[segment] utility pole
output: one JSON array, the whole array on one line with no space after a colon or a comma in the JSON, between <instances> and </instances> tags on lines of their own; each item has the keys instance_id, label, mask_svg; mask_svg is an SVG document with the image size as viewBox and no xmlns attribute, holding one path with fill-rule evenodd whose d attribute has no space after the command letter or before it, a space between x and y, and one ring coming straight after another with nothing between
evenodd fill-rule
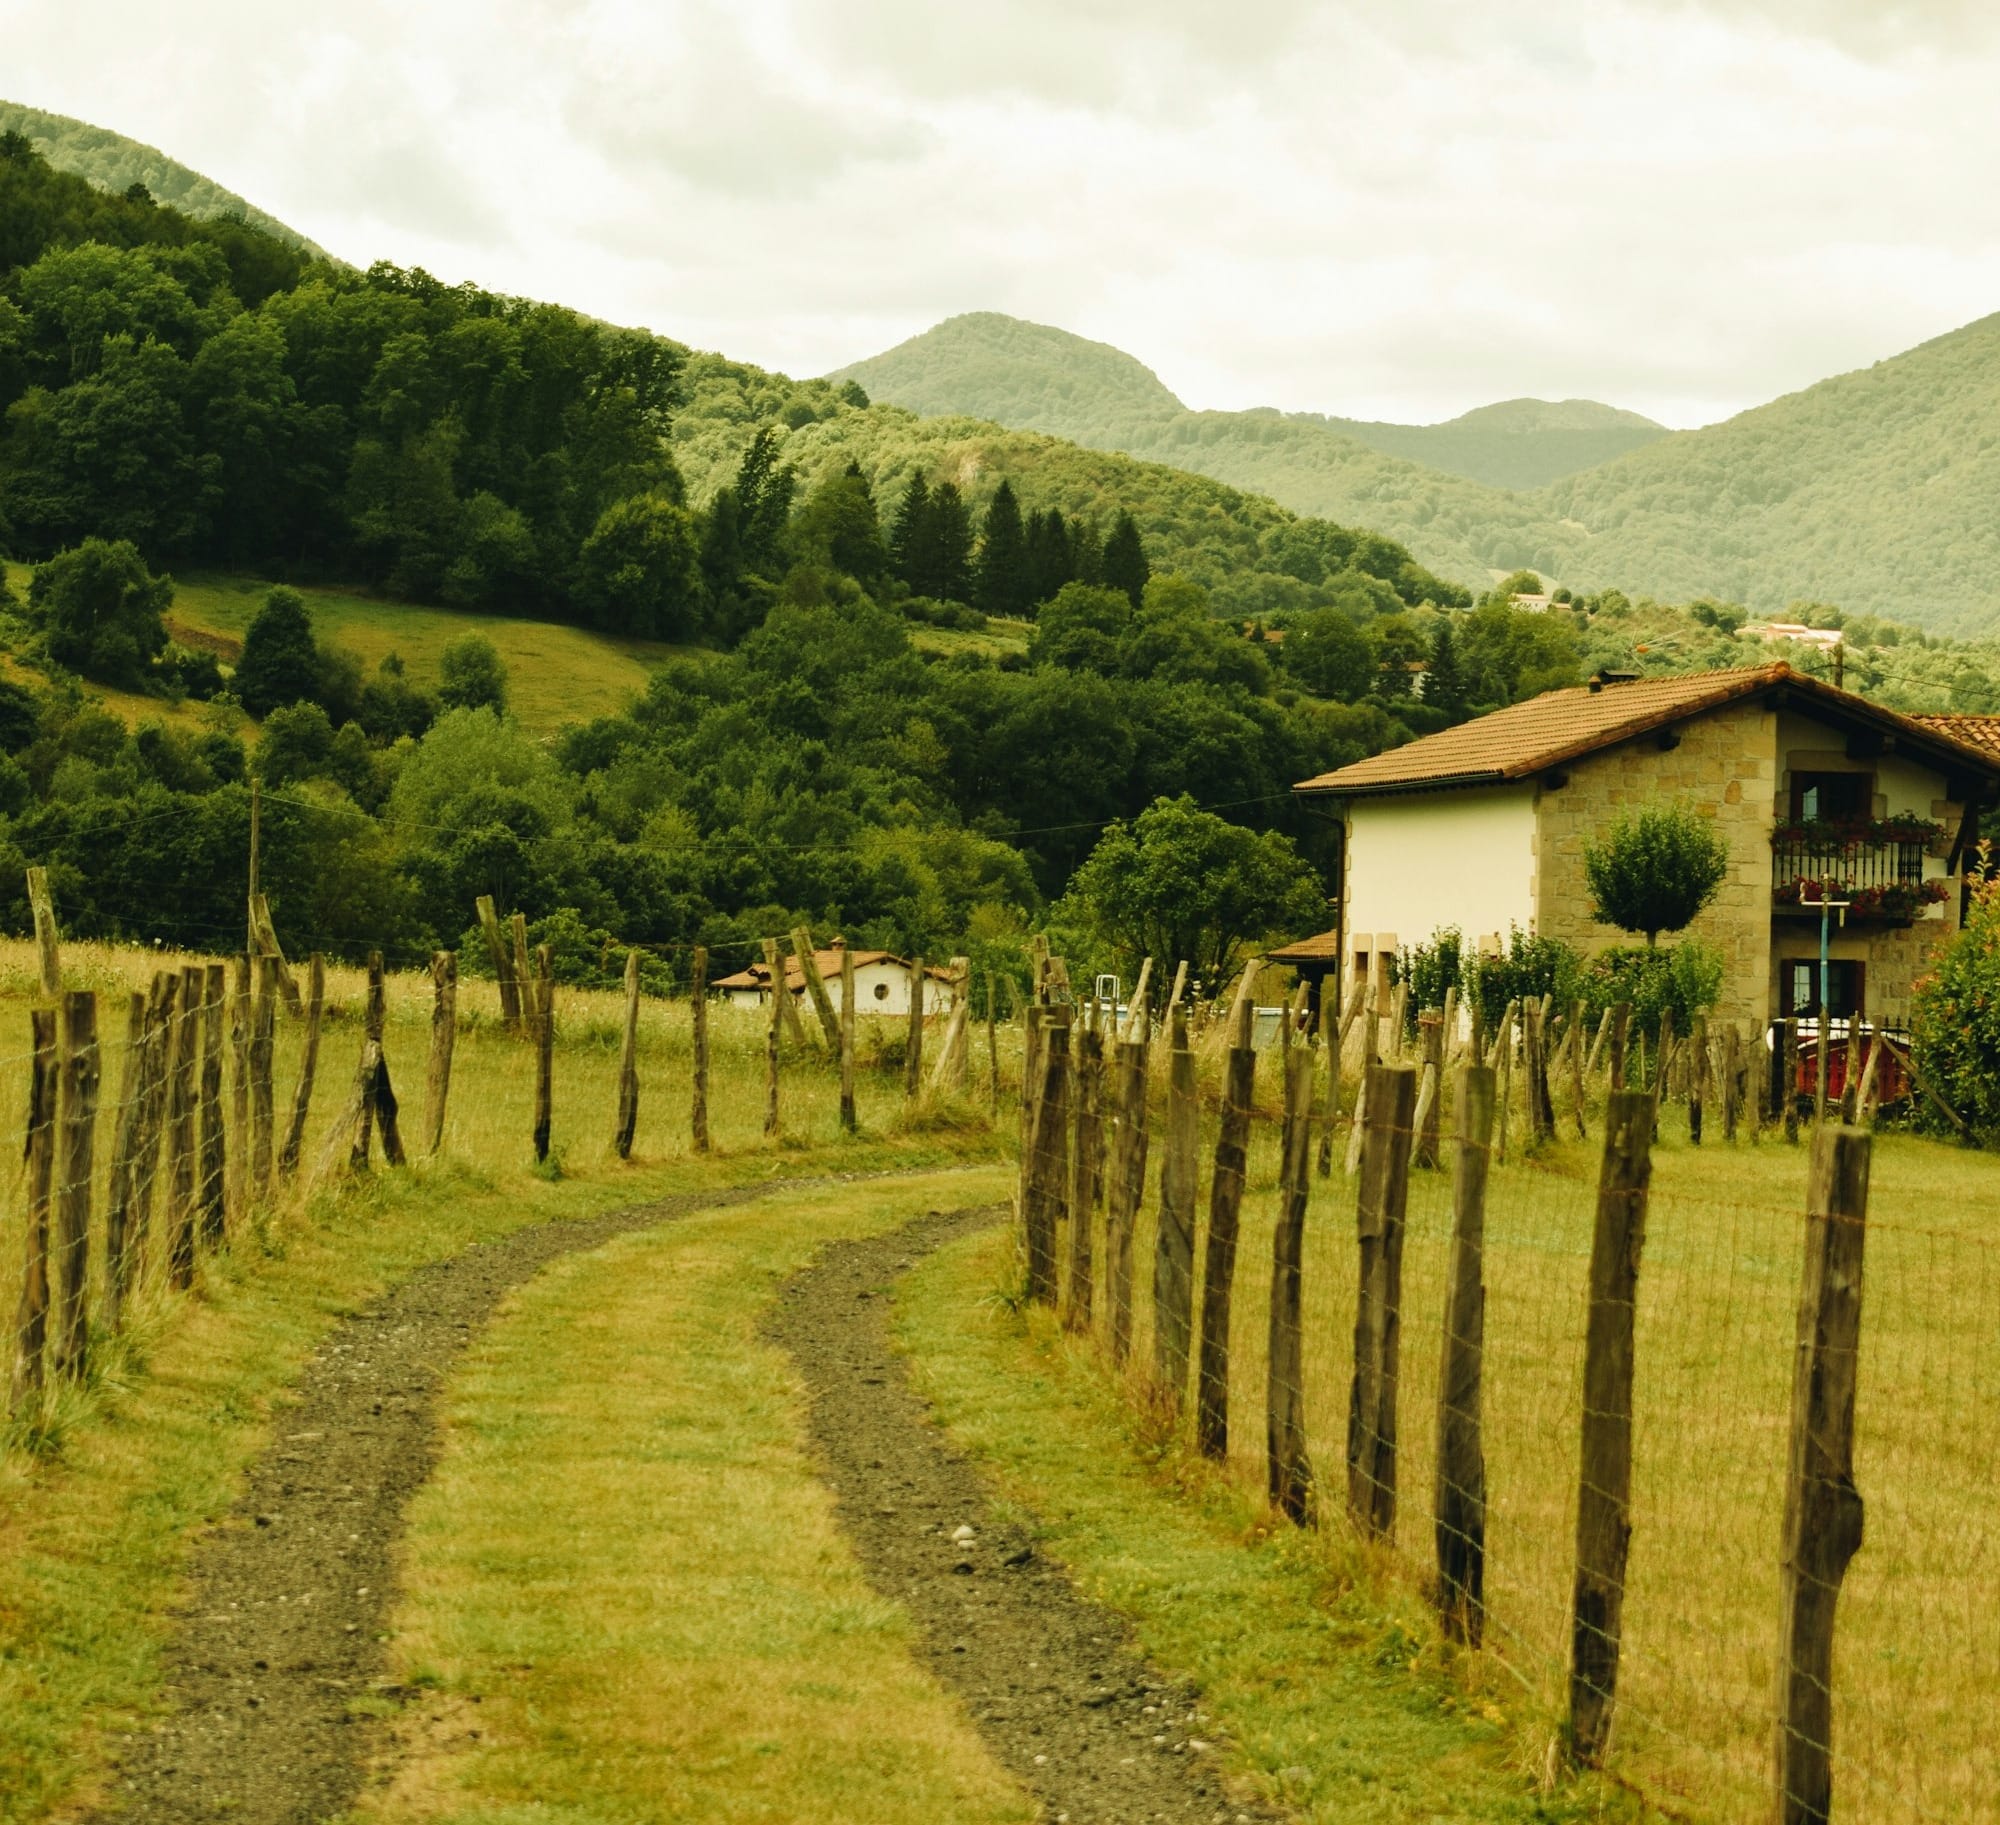
<instances>
[{"instance_id":1,"label":"utility pole","mask_svg":"<svg viewBox=\"0 0 2000 1825\"><path fill-rule=\"evenodd\" d=\"M1800 889L1800 905L1817 908L1820 914L1820 951L1818 975L1818 1011L1816 1039L1816 1068L1815 1121L1823 1126L1828 1092L1828 1052L1830 1041L1829 997L1830 993L1830 934L1832 913L1839 912L1844 926L1844 913L1851 901L1834 899L1832 883L1823 881L1818 884L1820 897L1816 902L1806 898L1804 883Z\"/></svg>"}]
</instances>

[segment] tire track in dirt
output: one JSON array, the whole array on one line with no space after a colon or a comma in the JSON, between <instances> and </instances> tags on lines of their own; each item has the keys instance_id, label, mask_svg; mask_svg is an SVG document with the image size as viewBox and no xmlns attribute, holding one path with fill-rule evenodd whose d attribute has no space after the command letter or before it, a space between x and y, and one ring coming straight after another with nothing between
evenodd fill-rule
<instances>
[{"instance_id":1,"label":"tire track in dirt","mask_svg":"<svg viewBox=\"0 0 2000 1825\"><path fill-rule=\"evenodd\" d=\"M765 1330L791 1353L810 1391L810 1433L848 1535L873 1586L910 1613L917 1627L919 1656L962 1699L992 1753L1041 1801L1044 1818L1083 1825L1273 1820L1281 1815L1228 1797L1214 1755L1213 1733L1196 1726L1197 1696L1186 1683L1163 1674L1140 1657L1127 1622L1081 1596L1061 1569L1039 1554L1025 1530L998 1520L973 1468L946 1442L890 1345L887 1290L923 1255L1002 1216L999 1208L933 1214L887 1236L833 1244L784 1288Z\"/></svg>"},{"instance_id":2,"label":"tire track in dirt","mask_svg":"<svg viewBox=\"0 0 2000 1825\"><path fill-rule=\"evenodd\" d=\"M678 1196L589 1219L538 1222L420 1269L330 1331L307 1362L229 1516L194 1543L187 1570L189 1588L166 1660L173 1715L126 1739L96 1819L182 1825L226 1819L245 1825L314 1825L343 1811L358 1796L379 1726L355 1702L406 1697L383 1686L383 1641L395 1593L394 1554L410 1499L433 1472L440 1443L438 1397L471 1337L508 1294L552 1262L635 1230L827 1180L780 1179L751 1186Z\"/></svg>"}]
</instances>

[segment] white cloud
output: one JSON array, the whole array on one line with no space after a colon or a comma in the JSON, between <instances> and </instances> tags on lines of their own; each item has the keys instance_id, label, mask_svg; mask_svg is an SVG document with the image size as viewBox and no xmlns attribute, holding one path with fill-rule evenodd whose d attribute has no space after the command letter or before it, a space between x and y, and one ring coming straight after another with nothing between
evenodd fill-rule
<instances>
[{"instance_id":1,"label":"white cloud","mask_svg":"<svg viewBox=\"0 0 2000 1825\"><path fill-rule=\"evenodd\" d=\"M1128 347L1194 405L1269 404L1380 418L1435 418L1515 394L1603 397L1678 424L1715 418L2000 308L2000 204L1986 178L2000 154L2000 32L1972 0L1525 0L1328 4L1313 0L993 0L949 10L921 0L519 0L393 8L378 0L303 0L285 9L225 0L167 18L148 6L0 0L9 95L150 139L358 262L382 256L544 297L801 373L835 367L965 308L1009 310Z\"/></svg>"}]
</instances>

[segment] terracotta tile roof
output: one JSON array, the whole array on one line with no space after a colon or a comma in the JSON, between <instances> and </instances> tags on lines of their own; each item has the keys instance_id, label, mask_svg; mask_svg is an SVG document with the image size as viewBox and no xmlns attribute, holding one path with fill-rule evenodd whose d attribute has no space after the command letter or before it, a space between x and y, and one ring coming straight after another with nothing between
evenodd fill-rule
<instances>
[{"instance_id":1,"label":"terracotta tile roof","mask_svg":"<svg viewBox=\"0 0 2000 1825\"><path fill-rule=\"evenodd\" d=\"M2000 756L2000 716L1964 714L1923 714L1911 719L1945 734L1960 742L1982 750L1994 756Z\"/></svg>"},{"instance_id":2,"label":"terracotta tile roof","mask_svg":"<svg viewBox=\"0 0 2000 1825\"><path fill-rule=\"evenodd\" d=\"M1647 678L1556 690L1298 784L1296 791L1359 795L1512 782L1776 686L1882 729L1921 738L1923 745L1947 759L1972 762L1991 777L2000 774L2000 736L1978 741L1940 723L1985 721L1977 718L1913 718L1891 711L1776 662L1769 665Z\"/></svg>"},{"instance_id":3,"label":"terracotta tile roof","mask_svg":"<svg viewBox=\"0 0 2000 1825\"><path fill-rule=\"evenodd\" d=\"M1266 952L1264 958L1266 962L1284 965L1289 964L1338 961L1341 954L1341 932L1337 929L1333 929Z\"/></svg>"},{"instance_id":4,"label":"terracotta tile roof","mask_svg":"<svg viewBox=\"0 0 2000 1825\"><path fill-rule=\"evenodd\" d=\"M756 963L743 970L713 982L710 986L716 989L766 989L769 979L765 964ZM907 960L883 949L856 949L851 953L856 969L878 962L908 969ZM814 951L814 963L822 980L837 980L841 972L841 948L828 948ZM805 979L796 958L788 953L782 960L786 985L794 994L805 989ZM952 972L946 967L927 964L924 972L927 978L948 982L953 980Z\"/></svg>"}]
</instances>

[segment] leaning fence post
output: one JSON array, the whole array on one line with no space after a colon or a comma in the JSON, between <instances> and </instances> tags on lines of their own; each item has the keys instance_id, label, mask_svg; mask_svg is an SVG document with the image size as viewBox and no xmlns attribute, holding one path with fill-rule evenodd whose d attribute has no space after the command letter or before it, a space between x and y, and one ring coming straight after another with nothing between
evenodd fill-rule
<instances>
[{"instance_id":1,"label":"leaning fence post","mask_svg":"<svg viewBox=\"0 0 2000 1825\"><path fill-rule=\"evenodd\" d=\"M1199 1110L1195 1061L1185 1010L1176 1005L1169 1018L1169 1057L1164 1158L1161 1169L1153 1287L1155 1384L1178 1415L1186 1395L1191 1324L1195 1216L1197 1196Z\"/></svg>"},{"instance_id":2,"label":"leaning fence post","mask_svg":"<svg viewBox=\"0 0 2000 1825\"><path fill-rule=\"evenodd\" d=\"M1393 1540L1397 1497L1397 1406L1400 1356L1400 1285L1417 1074L1411 1065L1371 1065L1365 1095L1367 1121L1357 1202L1359 1266L1347 1450L1348 1510L1362 1533Z\"/></svg>"},{"instance_id":3,"label":"leaning fence post","mask_svg":"<svg viewBox=\"0 0 2000 1825\"><path fill-rule=\"evenodd\" d=\"M1224 1096L1211 1185L1210 1218L1205 1259L1197 1381L1196 1444L1201 1455L1220 1460L1227 1457L1230 1362L1230 1324L1233 1281L1254 1091L1255 1053L1251 1042L1254 1016L1253 985L1256 963L1246 967L1231 1018L1232 1042L1226 1058Z\"/></svg>"},{"instance_id":4,"label":"leaning fence post","mask_svg":"<svg viewBox=\"0 0 2000 1825\"><path fill-rule=\"evenodd\" d=\"M1570 1749L1580 1766L1597 1766L1602 1759L1611 1724L1620 1656L1622 1608L1629 1537L1636 1295L1650 1178L1653 1106L1649 1093L1636 1091L1613 1092L1607 1100L1605 1142L1591 1258L1584 1371L1570 1681Z\"/></svg>"},{"instance_id":5,"label":"leaning fence post","mask_svg":"<svg viewBox=\"0 0 2000 1825\"><path fill-rule=\"evenodd\" d=\"M1486 1501L1482 1427L1483 1326L1483 1241L1496 1086L1493 1068L1474 1064L1461 1069L1456 1100L1458 1118L1453 1197L1453 1223L1440 1368L1434 1510L1439 1610L1447 1638L1476 1647L1483 1633L1483 1577Z\"/></svg>"},{"instance_id":6,"label":"leaning fence post","mask_svg":"<svg viewBox=\"0 0 2000 1825\"><path fill-rule=\"evenodd\" d=\"M61 1168L57 1184L54 1365L59 1373L77 1378L85 1371L88 1343L89 1244L100 1070L96 995L88 991L70 991L63 996L61 1011Z\"/></svg>"},{"instance_id":7,"label":"leaning fence post","mask_svg":"<svg viewBox=\"0 0 2000 1825\"><path fill-rule=\"evenodd\" d=\"M520 985L517 979L514 960L498 917L492 895L480 895L476 902L477 915L495 974L505 1029L511 1033L519 1032L521 1025Z\"/></svg>"},{"instance_id":8,"label":"leaning fence post","mask_svg":"<svg viewBox=\"0 0 2000 1825\"><path fill-rule=\"evenodd\" d=\"M620 1160L629 1159L635 1139L639 1100L639 1082L637 1070L637 1045L640 1002L640 952L634 948L628 950L624 978L625 1008L619 1074L618 1121L614 1150Z\"/></svg>"},{"instance_id":9,"label":"leaning fence post","mask_svg":"<svg viewBox=\"0 0 2000 1825\"><path fill-rule=\"evenodd\" d=\"M1267 1489L1270 1502L1296 1523L1308 1520L1312 1501L1312 1473L1307 1453L1303 1375L1302 1279L1303 1242L1311 1177L1311 1141L1314 1064L1311 1050L1301 1044L1284 1054L1285 1108L1281 1140L1280 1207L1274 1231L1267 1362Z\"/></svg>"},{"instance_id":10,"label":"leaning fence post","mask_svg":"<svg viewBox=\"0 0 2000 1825\"><path fill-rule=\"evenodd\" d=\"M708 1153L711 1145L708 1120L708 1093L709 1083L707 978L709 955L706 946L696 946L693 956L690 985L692 1064L691 1075L691 1145L697 1153Z\"/></svg>"},{"instance_id":11,"label":"leaning fence post","mask_svg":"<svg viewBox=\"0 0 2000 1825\"><path fill-rule=\"evenodd\" d=\"M1058 1291L1057 1244L1067 1196L1068 1089L1069 1071L1069 1009L1061 1007L1045 1008L1038 1054L1040 1085L1034 1101L1028 1141L1028 1168L1023 1201L1023 1217L1027 1249L1027 1296L1031 1301L1054 1306Z\"/></svg>"},{"instance_id":12,"label":"leaning fence post","mask_svg":"<svg viewBox=\"0 0 2000 1825\"><path fill-rule=\"evenodd\" d=\"M457 978L457 956L450 950L434 951L429 965L434 987L431 1044L427 1081L425 1151L433 1157L441 1150L455 1049Z\"/></svg>"},{"instance_id":13,"label":"leaning fence post","mask_svg":"<svg viewBox=\"0 0 2000 1825\"><path fill-rule=\"evenodd\" d=\"M280 1175L289 1179L297 1172L313 1094L325 1001L325 963L322 953L314 952L309 958L305 1029L300 1070L287 1131L279 1156Z\"/></svg>"},{"instance_id":14,"label":"leaning fence post","mask_svg":"<svg viewBox=\"0 0 2000 1825\"><path fill-rule=\"evenodd\" d=\"M839 945L841 998L838 1014L837 1037L840 1087L839 1117L842 1130L851 1135L858 1130L856 1094L856 1027L855 978L852 951L842 940Z\"/></svg>"},{"instance_id":15,"label":"leaning fence post","mask_svg":"<svg viewBox=\"0 0 2000 1825\"><path fill-rule=\"evenodd\" d=\"M1866 1132L1836 1125L1817 1131L1813 1142L1806 1251L1798 1316L1781 1568L1781 1614L1774 1751L1779 1825L1825 1825L1832 1808L1832 1694L1835 1609L1848 1564L1862 1543L1864 1507L1853 1480L1853 1448L1871 1140Z\"/></svg>"},{"instance_id":16,"label":"leaning fence post","mask_svg":"<svg viewBox=\"0 0 2000 1825\"><path fill-rule=\"evenodd\" d=\"M11 1394L15 1405L44 1386L50 1288L49 1261L51 1220L50 1201L54 1167L58 1072L55 1011L46 1007L30 1010L33 1053L25 1144L27 1211L24 1263L16 1325L16 1353Z\"/></svg>"}]
</instances>

